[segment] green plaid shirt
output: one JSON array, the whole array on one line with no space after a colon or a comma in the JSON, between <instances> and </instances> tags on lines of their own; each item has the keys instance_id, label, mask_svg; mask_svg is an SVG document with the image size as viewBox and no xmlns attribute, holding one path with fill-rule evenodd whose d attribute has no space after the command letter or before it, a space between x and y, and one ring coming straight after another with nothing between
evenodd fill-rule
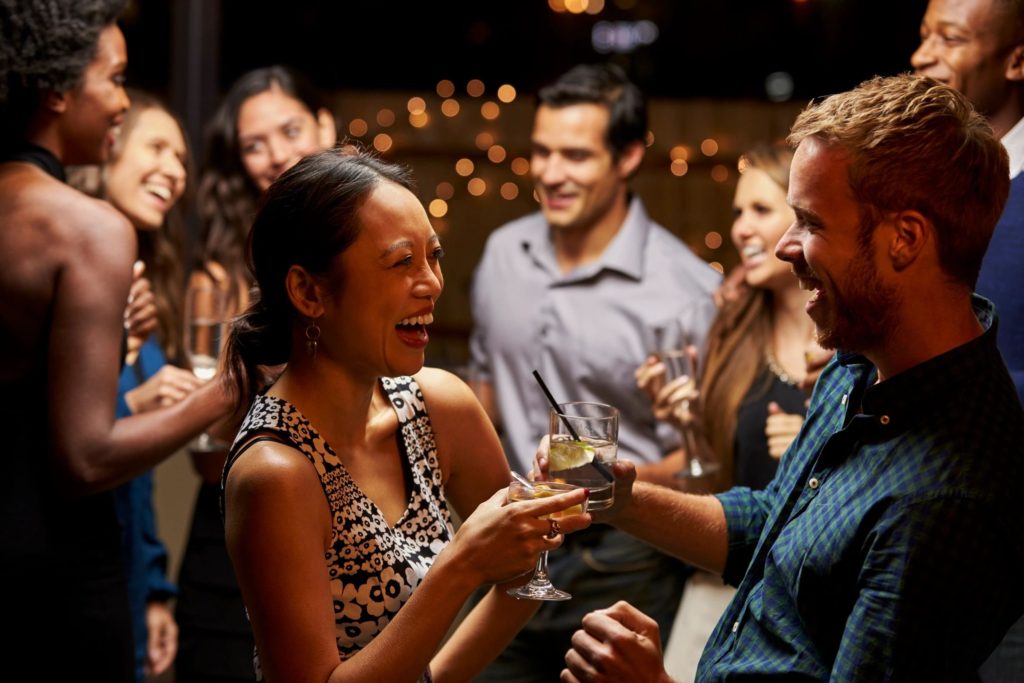
<instances>
[{"instance_id":1,"label":"green plaid shirt","mask_svg":"<svg viewBox=\"0 0 1024 683\"><path fill-rule=\"evenodd\" d=\"M708 643L696 678L700 681L782 680L895 681L973 681L978 667L1024 609L1024 524L1019 489L1024 480L1024 412L995 343L995 313L990 303L975 296L974 309L986 331L976 339L876 385L875 369L863 356L841 353L821 373L803 429L784 457L775 480L764 492L740 488L721 494L729 529L729 551L724 578L739 589Z\"/></svg>"}]
</instances>

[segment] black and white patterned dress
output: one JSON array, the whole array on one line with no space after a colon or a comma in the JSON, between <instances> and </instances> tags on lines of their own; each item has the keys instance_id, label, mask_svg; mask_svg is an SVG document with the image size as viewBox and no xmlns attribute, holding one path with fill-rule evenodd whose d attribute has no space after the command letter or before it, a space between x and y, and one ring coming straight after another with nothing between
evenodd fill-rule
<instances>
[{"instance_id":1,"label":"black and white patterned dress","mask_svg":"<svg viewBox=\"0 0 1024 683\"><path fill-rule=\"evenodd\" d=\"M335 611L337 647L342 660L352 656L375 637L407 601L435 559L452 538L453 531L444 494L433 431L420 387L411 377L381 378L381 386L396 412L400 423L395 436L412 493L404 513L394 526L390 526L379 509L354 482L332 448L294 406L279 398L258 396L246 416L225 467L224 474L258 435L290 445L303 452L316 469L333 517L331 542L325 557ZM429 681L429 670L421 680Z\"/></svg>"}]
</instances>

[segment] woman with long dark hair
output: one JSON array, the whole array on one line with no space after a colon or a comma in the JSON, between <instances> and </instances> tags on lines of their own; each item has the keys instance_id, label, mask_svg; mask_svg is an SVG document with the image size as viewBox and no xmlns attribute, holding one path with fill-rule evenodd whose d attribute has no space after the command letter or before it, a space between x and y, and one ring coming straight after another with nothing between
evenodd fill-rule
<instances>
[{"instance_id":1,"label":"woman with long dark hair","mask_svg":"<svg viewBox=\"0 0 1024 683\"><path fill-rule=\"evenodd\" d=\"M505 504L509 470L495 430L468 386L449 372L422 367L435 303L443 288L441 244L403 169L366 154L331 150L303 159L269 188L250 234L250 256L260 295L234 324L227 347L227 367L243 405L252 403L224 470L224 504L228 545L256 636L259 670L267 681L466 681L499 653L538 605L510 597L501 585L492 587L441 648L442 641L468 597L479 587L513 579L530 569L540 552L560 544L559 525L544 516L582 503L587 493L582 489L546 498ZM263 392L261 366L287 364L279 378ZM578 530L590 522L585 514L560 519L561 531ZM465 520L455 533L451 510Z\"/></svg>"}]
</instances>

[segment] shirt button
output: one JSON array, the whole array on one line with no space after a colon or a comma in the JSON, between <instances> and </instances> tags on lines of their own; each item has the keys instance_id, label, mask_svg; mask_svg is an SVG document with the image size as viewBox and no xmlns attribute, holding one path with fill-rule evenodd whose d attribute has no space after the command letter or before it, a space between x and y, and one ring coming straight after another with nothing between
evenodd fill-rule
<instances>
[{"instance_id":1,"label":"shirt button","mask_svg":"<svg viewBox=\"0 0 1024 683\"><path fill-rule=\"evenodd\" d=\"M738 632L739 626L740 625L739 621L735 621L732 625L731 629L732 633L734 633Z\"/></svg>"},{"instance_id":2,"label":"shirt button","mask_svg":"<svg viewBox=\"0 0 1024 683\"><path fill-rule=\"evenodd\" d=\"M879 420L882 425L888 425L890 422L890 417L887 415L882 415L879 419Z\"/></svg>"},{"instance_id":3,"label":"shirt button","mask_svg":"<svg viewBox=\"0 0 1024 683\"><path fill-rule=\"evenodd\" d=\"M848 395L844 394L841 399L841 405L844 406L846 405L848 399Z\"/></svg>"},{"instance_id":4,"label":"shirt button","mask_svg":"<svg viewBox=\"0 0 1024 683\"><path fill-rule=\"evenodd\" d=\"M819 487L820 483L819 479L812 477L808 482L808 486L813 490L815 490Z\"/></svg>"}]
</instances>

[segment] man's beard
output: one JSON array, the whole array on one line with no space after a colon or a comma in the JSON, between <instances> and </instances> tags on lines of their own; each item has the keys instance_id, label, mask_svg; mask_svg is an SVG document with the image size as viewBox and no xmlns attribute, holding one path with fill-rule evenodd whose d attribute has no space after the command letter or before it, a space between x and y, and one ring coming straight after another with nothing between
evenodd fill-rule
<instances>
[{"instance_id":1,"label":"man's beard","mask_svg":"<svg viewBox=\"0 0 1024 683\"><path fill-rule=\"evenodd\" d=\"M818 343L824 348L860 352L865 352L882 347L895 334L899 324L897 313L900 301L899 293L881 282L875 265L864 247L847 269L842 284L842 294L831 284L822 292L825 296L827 320L816 322Z\"/></svg>"}]
</instances>

